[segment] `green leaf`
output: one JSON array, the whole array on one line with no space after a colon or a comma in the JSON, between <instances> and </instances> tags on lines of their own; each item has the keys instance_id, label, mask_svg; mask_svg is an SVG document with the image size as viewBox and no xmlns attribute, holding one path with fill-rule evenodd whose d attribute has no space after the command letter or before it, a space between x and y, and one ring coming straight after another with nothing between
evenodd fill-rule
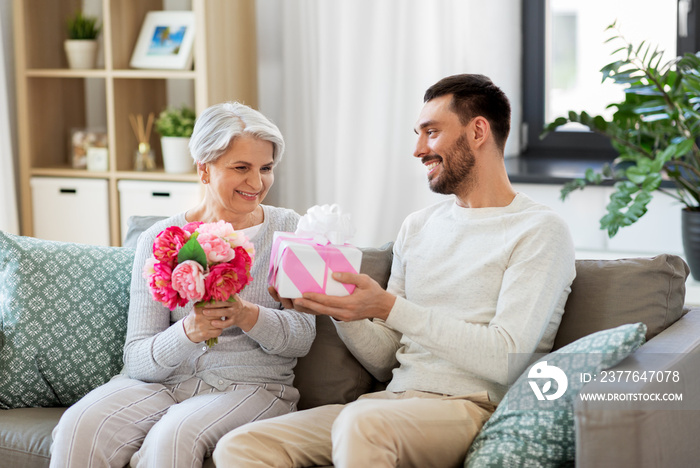
<instances>
[{"instance_id":1,"label":"green leaf","mask_svg":"<svg viewBox=\"0 0 700 468\"><path fill-rule=\"evenodd\" d=\"M677 144L677 147L676 156L681 156L685 155L690 152L693 148L696 142L692 139L686 139L680 143Z\"/></svg>"},{"instance_id":2,"label":"green leaf","mask_svg":"<svg viewBox=\"0 0 700 468\"><path fill-rule=\"evenodd\" d=\"M662 177L660 173L654 173L648 175L645 179L642 185L642 190L646 192L651 192L659 188L662 180Z\"/></svg>"},{"instance_id":3,"label":"green leaf","mask_svg":"<svg viewBox=\"0 0 700 468\"><path fill-rule=\"evenodd\" d=\"M574 191L584 189L587 184L585 180L579 178L565 183L560 192L560 200L565 201L569 194Z\"/></svg>"},{"instance_id":4,"label":"green leaf","mask_svg":"<svg viewBox=\"0 0 700 468\"><path fill-rule=\"evenodd\" d=\"M602 175L598 173L596 173L593 169L589 168L585 171L585 178L587 182L594 184L600 184L602 181Z\"/></svg>"},{"instance_id":5,"label":"green leaf","mask_svg":"<svg viewBox=\"0 0 700 468\"><path fill-rule=\"evenodd\" d=\"M645 179L648 172L645 171L637 166L632 166L626 170L626 177L633 183L638 185L643 183Z\"/></svg>"},{"instance_id":6,"label":"green leaf","mask_svg":"<svg viewBox=\"0 0 700 468\"><path fill-rule=\"evenodd\" d=\"M201 265L205 270L207 267L207 259L206 254L194 235L183 245L178 254L178 263L183 263L184 261L191 260L195 261Z\"/></svg>"},{"instance_id":7,"label":"green leaf","mask_svg":"<svg viewBox=\"0 0 700 468\"><path fill-rule=\"evenodd\" d=\"M635 94L645 96L661 96L663 93L659 90L657 86L653 85L646 85L642 86L636 86L625 89L625 93L631 94Z\"/></svg>"},{"instance_id":8,"label":"green leaf","mask_svg":"<svg viewBox=\"0 0 700 468\"><path fill-rule=\"evenodd\" d=\"M161 136L186 137L190 137L193 131L196 118L194 110L184 105L178 108L167 108L161 112L155 122L155 129Z\"/></svg>"},{"instance_id":9,"label":"green leaf","mask_svg":"<svg viewBox=\"0 0 700 468\"><path fill-rule=\"evenodd\" d=\"M668 108L665 104L661 104L649 105L652 103L646 103L636 108L632 111L636 114L652 113L660 111L664 111Z\"/></svg>"},{"instance_id":10,"label":"green leaf","mask_svg":"<svg viewBox=\"0 0 700 468\"><path fill-rule=\"evenodd\" d=\"M669 114L667 113L660 113L656 114L644 115L641 117L644 122L653 122L661 120L669 120L670 118Z\"/></svg>"},{"instance_id":11,"label":"green leaf","mask_svg":"<svg viewBox=\"0 0 700 468\"><path fill-rule=\"evenodd\" d=\"M607 122L603 117L598 115L593 118L593 124L595 128L596 129L602 132L605 132L607 128L608 123Z\"/></svg>"},{"instance_id":12,"label":"green leaf","mask_svg":"<svg viewBox=\"0 0 700 468\"><path fill-rule=\"evenodd\" d=\"M91 40L97 38L101 30L101 26L97 24L98 18L93 16L85 15L79 9L75 14L67 19L66 23L69 39L80 40Z\"/></svg>"}]
</instances>

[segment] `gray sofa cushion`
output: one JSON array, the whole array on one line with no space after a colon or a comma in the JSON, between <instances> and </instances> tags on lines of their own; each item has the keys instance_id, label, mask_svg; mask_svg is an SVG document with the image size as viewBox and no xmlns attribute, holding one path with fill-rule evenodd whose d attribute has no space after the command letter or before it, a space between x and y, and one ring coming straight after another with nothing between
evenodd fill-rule
<instances>
[{"instance_id":1,"label":"gray sofa cushion","mask_svg":"<svg viewBox=\"0 0 700 468\"><path fill-rule=\"evenodd\" d=\"M614 260L576 260L576 277L566 304L560 327L555 340L553 349L557 349L582 337L597 331L616 327L625 324L641 322L647 326L646 340L649 340L675 322L684 314L685 283L690 270L683 259L675 255L662 254L652 258L634 258Z\"/></svg>"},{"instance_id":2,"label":"gray sofa cushion","mask_svg":"<svg viewBox=\"0 0 700 468\"><path fill-rule=\"evenodd\" d=\"M156 222L167 218L164 216L130 216L127 220L128 229L124 239L123 247L136 248L138 238L142 232L143 232Z\"/></svg>"},{"instance_id":3,"label":"gray sofa cushion","mask_svg":"<svg viewBox=\"0 0 700 468\"><path fill-rule=\"evenodd\" d=\"M51 433L66 408L19 408L0 411L0 466L13 467L49 467L49 452L51 441Z\"/></svg>"}]
</instances>

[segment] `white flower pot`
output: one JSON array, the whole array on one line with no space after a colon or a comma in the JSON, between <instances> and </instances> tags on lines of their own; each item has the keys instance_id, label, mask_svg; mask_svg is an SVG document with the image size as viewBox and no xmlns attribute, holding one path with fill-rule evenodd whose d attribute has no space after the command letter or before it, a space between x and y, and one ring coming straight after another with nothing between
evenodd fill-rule
<instances>
[{"instance_id":1,"label":"white flower pot","mask_svg":"<svg viewBox=\"0 0 700 468\"><path fill-rule=\"evenodd\" d=\"M70 69L91 69L95 68L97 52L97 40L66 40L64 43L64 47L67 57Z\"/></svg>"},{"instance_id":2,"label":"white flower pot","mask_svg":"<svg viewBox=\"0 0 700 468\"><path fill-rule=\"evenodd\" d=\"M193 172L195 167L193 158L190 155L188 146L190 137L161 137L161 145L165 172L172 173L186 173Z\"/></svg>"}]
</instances>

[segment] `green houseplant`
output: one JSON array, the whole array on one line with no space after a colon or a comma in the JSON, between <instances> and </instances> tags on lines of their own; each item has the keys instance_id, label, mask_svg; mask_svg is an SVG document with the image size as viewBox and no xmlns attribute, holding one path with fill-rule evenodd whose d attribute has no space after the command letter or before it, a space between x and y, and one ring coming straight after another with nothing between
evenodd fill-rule
<instances>
[{"instance_id":1,"label":"green houseplant","mask_svg":"<svg viewBox=\"0 0 700 468\"><path fill-rule=\"evenodd\" d=\"M566 183L560 192L563 201L572 191L608 180L614 180L614 189L607 207L607 212L600 220L601 229L605 229L612 238L620 228L631 225L644 215L655 192L663 192L678 201L683 207L682 217L684 221L695 213L700 214L700 148L697 141L700 136L700 54L685 54L664 62L663 53L644 41L636 46L628 42L619 32L614 22L608 28L612 36L606 41L620 44L611 55L623 54L623 58L615 60L602 68L603 81L611 80L625 87L624 100L607 106L616 109L611 119L572 111L545 126L542 137L568 122L576 122L584 125L594 132L606 135L619 155L612 164L606 164L601 171L587 170L584 177ZM694 275L700 275L700 261L694 269L692 255L684 224L684 248ZM672 181L673 187L661 186L664 180Z\"/></svg>"},{"instance_id":2,"label":"green houseplant","mask_svg":"<svg viewBox=\"0 0 700 468\"><path fill-rule=\"evenodd\" d=\"M190 172L194 169L193 160L190 155L188 146L190 137L193 131L196 116L194 110L184 105L180 107L171 107L167 108L161 112L155 122L155 128L161 137L161 145L163 157L164 168L166 172L175 173L185 173Z\"/></svg>"},{"instance_id":3,"label":"green houseplant","mask_svg":"<svg viewBox=\"0 0 700 468\"><path fill-rule=\"evenodd\" d=\"M72 40L92 40L97 39L101 30L101 25L98 25L98 21L97 17L89 16L83 14L82 10L78 10L75 14L67 19L67 24L68 38Z\"/></svg>"},{"instance_id":4,"label":"green houseplant","mask_svg":"<svg viewBox=\"0 0 700 468\"><path fill-rule=\"evenodd\" d=\"M167 137L191 137L194 128L195 118L195 112L189 107L184 105L180 107L171 107L167 108L161 112L155 122L156 131L162 136Z\"/></svg>"},{"instance_id":5,"label":"green houseplant","mask_svg":"<svg viewBox=\"0 0 700 468\"><path fill-rule=\"evenodd\" d=\"M77 10L73 15L66 20L67 38L64 45L70 68L77 69L87 69L94 68L95 64L97 48L97 39L101 30L97 17L82 14L82 10Z\"/></svg>"}]
</instances>

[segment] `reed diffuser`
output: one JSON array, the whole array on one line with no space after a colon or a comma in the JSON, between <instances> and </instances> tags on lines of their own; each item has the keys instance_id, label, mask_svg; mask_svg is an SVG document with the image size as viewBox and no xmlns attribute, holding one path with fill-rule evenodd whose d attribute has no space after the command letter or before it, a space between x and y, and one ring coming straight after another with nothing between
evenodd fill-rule
<instances>
[{"instance_id":1,"label":"reed diffuser","mask_svg":"<svg viewBox=\"0 0 700 468\"><path fill-rule=\"evenodd\" d=\"M154 119L154 114L150 112L145 127L143 116L140 114L136 115L130 114L129 117L132 129L138 142L138 146L135 153L134 164L135 171L151 171L156 169L155 156L149 142Z\"/></svg>"}]
</instances>

